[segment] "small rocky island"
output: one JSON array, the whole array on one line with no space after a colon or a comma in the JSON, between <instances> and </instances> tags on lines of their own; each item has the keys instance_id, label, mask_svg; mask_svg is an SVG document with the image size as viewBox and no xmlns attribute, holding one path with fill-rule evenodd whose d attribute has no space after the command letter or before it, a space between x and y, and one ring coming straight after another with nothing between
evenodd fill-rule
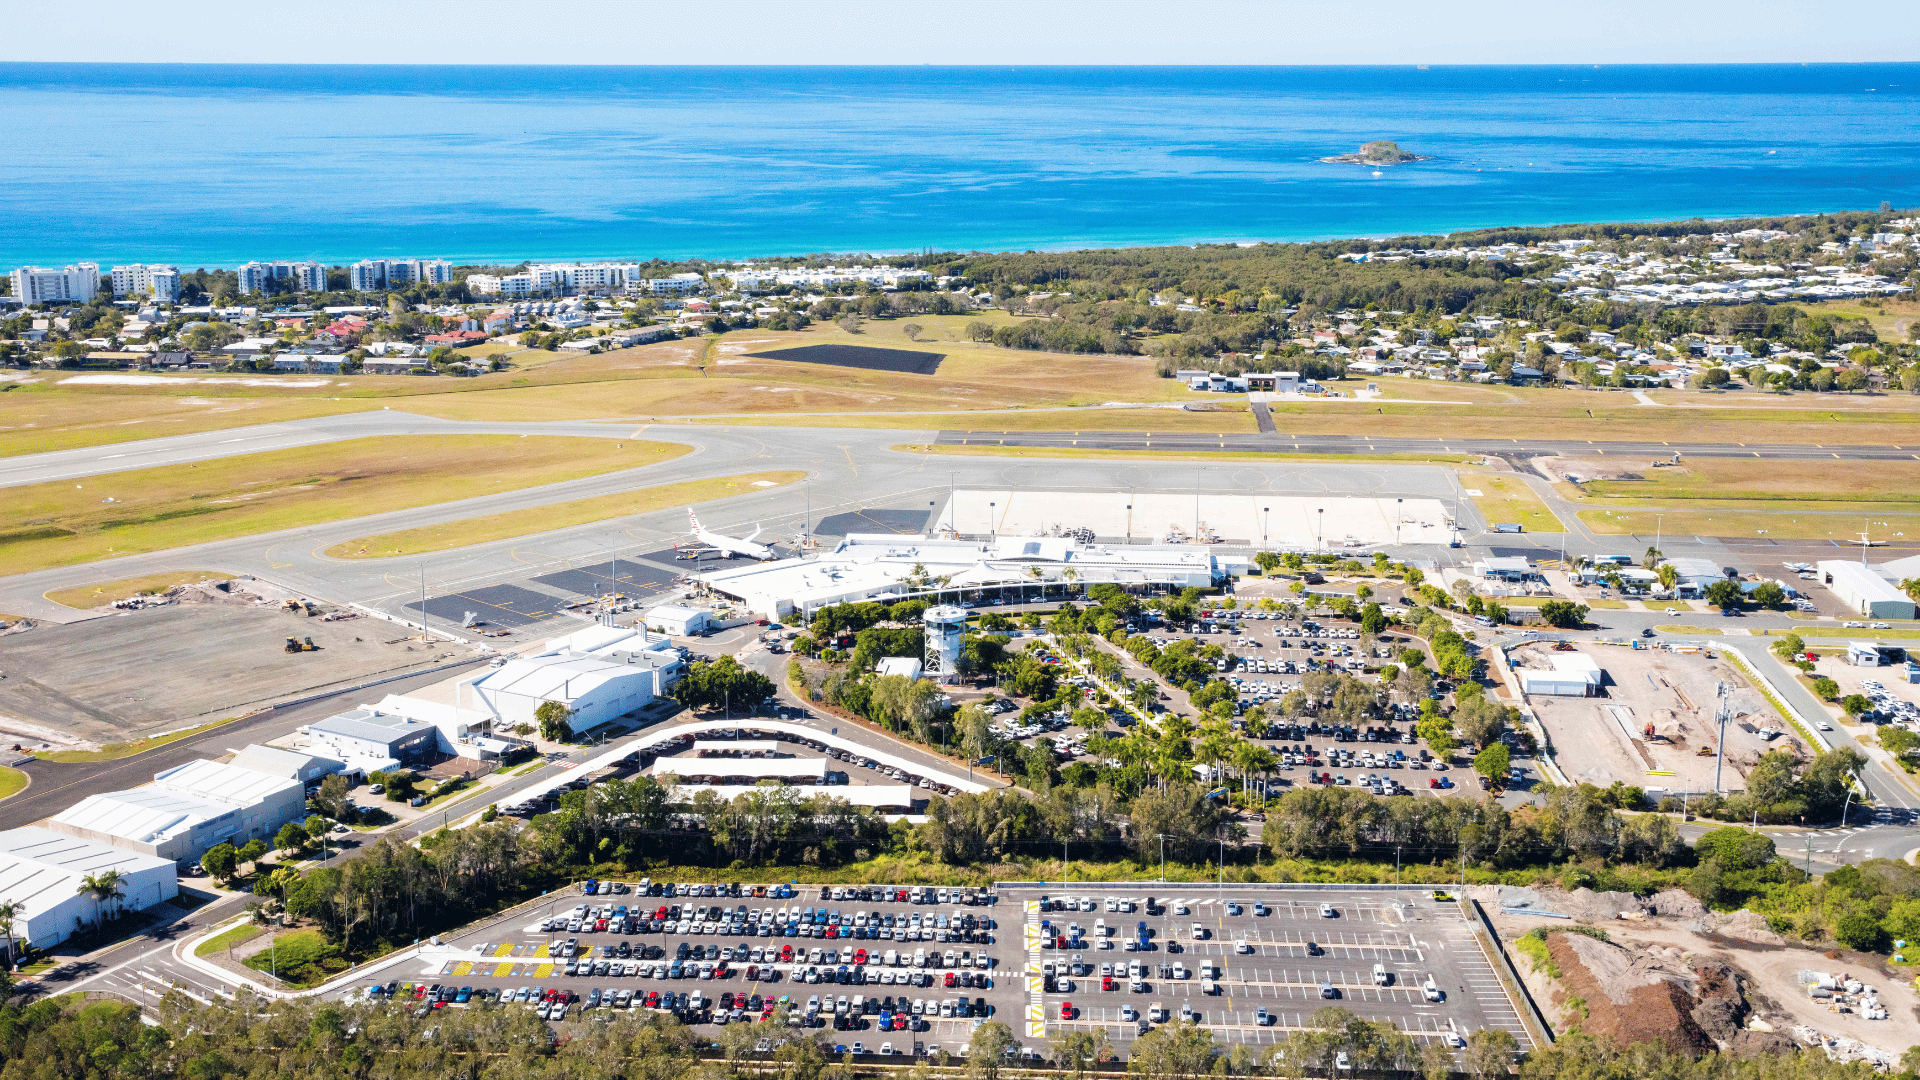
<instances>
[{"instance_id":1,"label":"small rocky island","mask_svg":"<svg viewBox=\"0 0 1920 1080\"><path fill-rule=\"evenodd\" d=\"M1322 158L1324 163L1355 164L1370 166L1383 166L1415 161L1432 160L1428 157L1419 155L1403 150L1393 141L1379 140L1365 143L1357 152Z\"/></svg>"}]
</instances>

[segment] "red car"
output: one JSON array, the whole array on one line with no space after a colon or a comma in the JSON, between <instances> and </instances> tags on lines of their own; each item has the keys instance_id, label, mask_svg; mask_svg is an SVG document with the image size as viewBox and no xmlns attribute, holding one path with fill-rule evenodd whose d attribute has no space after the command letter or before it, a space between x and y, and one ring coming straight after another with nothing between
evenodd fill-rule
<instances>
[{"instance_id":1,"label":"red car","mask_svg":"<svg viewBox=\"0 0 1920 1080\"><path fill-rule=\"evenodd\" d=\"M1070 1020L1074 1018L1075 1010L1071 1002L1063 1001L1060 1010L1060 1018L1064 1020Z\"/></svg>"},{"instance_id":2,"label":"red car","mask_svg":"<svg viewBox=\"0 0 1920 1080\"><path fill-rule=\"evenodd\" d=\"M645 1001L645 1007L650 1008L659 1008L659 991L652 991L647 994Z\"/></svg>"},{"instance_id":3,"label":"red car","mask_svg":"<svg viewBox=\"0 0 1920 1080\"><path fill-rule=\"evenodd\" d=\"M782 963L787 963L791 961L793 954L793 947L790 945L785 945L780 949L779 960Z\"/></svg>"},{"instance_id":4,"label":"red car","mask_svg":"<svg viewBox=\"0 0 1920 1080\"><path fill-rule=\"evenodd\" d=\"M1115 980L1111 977L1102 976L1101 991L1115 991L1117 987Z\"/></svg>"},{"instance_id":5,"label":"red car","mask_svg":"<svg viewBox=\"0 0 1920 1080\"><path fill-rule=\"evenodd\" d=\"M759 977L759 966L750 964L745 971L745 977L747 981L757 981Z\"/></svg>"},{"instance_id":6,"label":"red car","mask_svg":"<svg viewBox=\"0 0 1920 1080\"><path fill-rule=\"evenodd\" d=\"M607 919L602 918L595 921L594 928L595 932L605 932L609 925Z\"/></svg>"},{"instance_id":7,"label":"red car","mask_svg":"<svg viewBox=\"0 0 1920 1080\"><path fill-rule=\"evenodd\" d=\"M830 940L835 939L839 936L838 931L838 927L830 925L826 929L825 937Z\"/></svg>"},{"instance_id":8,"label":"red car","mask_svg":"<svg viewBox=\"0 0 1920 1080\"><path fill-rule=\"evenodd\" d=\"M897 903L903 903L908 901L909 897L909 890L905 889L897 889L893 900Z\"/></svg>"},{"instance_id":9,"label":"red car","mask_svg":"<svg viewBox=\"0 0 1920 1080\"><path fill-rule=\"evenodd\" d=\"M957 983L956 973L949 971L944 975L944 986L947 988L954 988Z\"/></svg>"},{"instance_id":10,"label":"red car","mask_svg":"<svg viewBox=\"0 0 1920 1080\"><path fill-rule=\"evenodd\" d=\"M855 950L853 959L853 963L857 965L866 965L868 962L868 953L863 947Z\"/></svg>"}]
</instances>

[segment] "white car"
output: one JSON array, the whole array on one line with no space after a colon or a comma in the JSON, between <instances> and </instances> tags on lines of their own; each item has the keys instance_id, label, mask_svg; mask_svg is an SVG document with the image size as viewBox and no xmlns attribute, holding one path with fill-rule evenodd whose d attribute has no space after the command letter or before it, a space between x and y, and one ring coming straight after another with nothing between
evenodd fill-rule
<instances>
[{"instance_id":1,"label":"white car","mask_svg":"<svg viewBox=\"0 0 1920 1080\"><path fill-rule=\"evenodd\" d=\"M1330 904L1324 903L1319 904L1319 913L1322 918L1332 918L1336 916L1336 911Z\"/></svg>"}]
</instances>

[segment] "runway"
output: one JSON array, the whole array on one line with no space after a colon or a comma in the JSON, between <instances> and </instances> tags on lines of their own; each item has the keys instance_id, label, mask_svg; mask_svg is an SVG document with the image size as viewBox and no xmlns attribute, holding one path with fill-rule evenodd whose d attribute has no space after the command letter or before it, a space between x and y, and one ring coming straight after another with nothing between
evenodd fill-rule
<instances>
[{"instance_id":1,"label":"runway","mask_svg":"<svg viewBox=\"0 0 1920 1080\"><path fill-rule=\"evenodd\" d=\"M1651 441L1567 440L1552 441L1488 438L1394 438L1359 435L1293 434L1282 432L1250 434L1147 432L1045 432L976 430L942 430L935 445L1035 447L1089 450L1287 454L1377 455L1396 454L1455 455L1491 455L1516 458L1569 455L1740 457L1787 459L1920 460L1920 445L1818 445L1779 443L1698 443Z\"/></svg>"}]
</instances>

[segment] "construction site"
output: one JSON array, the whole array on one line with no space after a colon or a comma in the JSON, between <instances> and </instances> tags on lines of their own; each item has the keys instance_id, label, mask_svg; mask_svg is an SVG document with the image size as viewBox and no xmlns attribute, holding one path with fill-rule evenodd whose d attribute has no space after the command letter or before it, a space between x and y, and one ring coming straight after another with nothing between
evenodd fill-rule
<instances>
[{"instance_id":1,"label":"construction site","mask_svg":"<svg viewBox=\"0 0 1920 1080\"><path fill-rule=\"evenodd\" d=\"M1571 780L1606 787L1618 782L1646 789L1652 795L1742 790L1746 774L1768 750L1787 749L1803 757L1811 755L1799 734L1736 667L1709 648L1681 646L1586 645L1586 652L1574 653L1545 641L1518 646L1507 655L1523 685L1542 685L1528 678L1536 672L1584 668L1599 672L1587 695L1529 692L1525 698L1545 730L1558 763ZM1568 655L1589 657L1592 664L1568 665Z\"/></svg>"},{"instance_id":2,"label":"construction site","mask_svg":"<svg viewBox=\"0 0 1920 1080\"><path fill-rule=\"evenodd\" d=\"M424 646L408 627L306 600L263 582L244 579L178 586L164 594L108 607L91 618L64 624L43 623L7 638L4 667L0 672L0 746L16 745L23 750L87 750L211 722L275 702L427 665L437 656L464 649L443 641Z\"/></svg>"}]
</instances>

